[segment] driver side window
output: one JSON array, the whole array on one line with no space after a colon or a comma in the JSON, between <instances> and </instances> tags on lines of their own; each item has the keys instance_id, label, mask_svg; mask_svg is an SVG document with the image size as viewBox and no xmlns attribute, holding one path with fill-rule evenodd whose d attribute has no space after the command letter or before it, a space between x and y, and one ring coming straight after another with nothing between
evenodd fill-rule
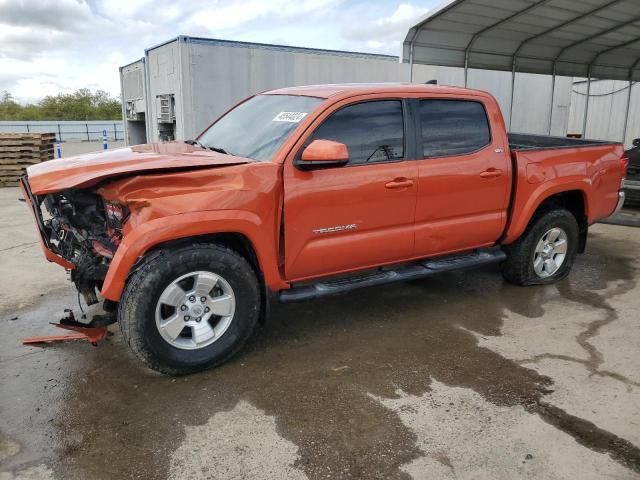
<instances>
[{"instance_id":1,"label":"driver side window","mask_svg":"<svg viewBox=\"0 0 640 480\"><path fill-rule=\"evenodd\" d=\"M370 101L347 106L335 112L319 126L308 142L318 139L331 140L343 143L347 146L349 154L349 165L403 160L404 156L404 132L402 104L400 100L383 100L379 101Z\"/></svg>"}]
</instances>

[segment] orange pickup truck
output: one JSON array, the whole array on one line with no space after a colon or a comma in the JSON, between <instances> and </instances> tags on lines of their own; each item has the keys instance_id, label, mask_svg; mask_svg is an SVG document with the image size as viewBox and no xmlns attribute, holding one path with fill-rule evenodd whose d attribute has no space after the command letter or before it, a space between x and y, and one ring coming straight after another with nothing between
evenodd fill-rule
<instances>
[{"instance_id":1,"label":"orange pickup truck","mask_svg":"<svg viewBox=\"0 0 640 480\"><path fill-rule=\"evenodd\" d=\"M585 251L588 225L614 213L624 202L622 185L628 161L618 143L507 133L497 101L488 93L460 88L412 84L359 84L293 87L267 92L246 99L214 122L195 140L137 146L47 162L30 167L22 181L23 193L33 210L46 258L65 267L86 302L104 307L99 322L120 322L123 335L135 353L151 368L174 375L219 365L238 351L267 312L271 298L292 302L494 262L500 263L505 280L522 286L554 282L568 275L577 253Z\"/></svg>"}]
</instances>

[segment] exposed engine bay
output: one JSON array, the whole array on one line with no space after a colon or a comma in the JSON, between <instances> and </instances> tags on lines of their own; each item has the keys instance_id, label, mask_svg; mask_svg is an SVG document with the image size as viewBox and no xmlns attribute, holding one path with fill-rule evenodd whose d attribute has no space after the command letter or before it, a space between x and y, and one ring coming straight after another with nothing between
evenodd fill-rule
<instances>
[{"instance_id":1,"label":"exposed engine bay","mask_svg":"<svg viewBox=\"0 0 640 480\"><path fill-rule=\"evenodd\" d=\"M88 305L98 304L97 293L101 288L111 260L122 238L122 225L128 214L127 208L119 204L105 201L97 194L90 190L70 190L33 197L36 208L41 215L43 234L51 250L76 266L71 271L71 279Z\"/></svg>"}]
</instances>

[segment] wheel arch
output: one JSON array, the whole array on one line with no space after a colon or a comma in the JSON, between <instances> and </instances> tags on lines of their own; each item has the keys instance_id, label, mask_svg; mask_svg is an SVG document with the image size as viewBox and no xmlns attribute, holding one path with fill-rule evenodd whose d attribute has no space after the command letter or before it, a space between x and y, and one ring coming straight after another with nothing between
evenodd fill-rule
<instances>
[{"instance_id":1,"label":"wheel arch","mask_svg":"<svg viewBox=\"0 0 640 480\"><path fill-rule=\"evenodd\" d=\"M530 222L538 214L542 212L559 208L563 208L569 211L575 217L578 224L579 233L578 253L584 253L586 247L586 243L588 228L588 217L585 193L581 190L569 190L556 193L545 198L538 206L531 217Z\"/></svg>"},{"instance_id":2,"label":"wheel arch","mask_svg":"<svg viewBox=\"0 0 640 480\"><path fill-rule=\"evenodd\" d=\"M502 243L508 245L517 240L540 212L551 210L555 208L565 208L573 214L577 221L579 226L580 238L578 252L583 253L586 246L586 240L589 222L589 195L583 184L552 188L530 197L526 205L514 208L511 213L512 219L516 219L510 223L503 238Z\"/></svg>"},{"instance_id":3,"label":"wheel arch","mask_svg":"<svg viewBox=\"0 0 640 480\"><path fill-rule=\"evenodd\" d=\"M255 273L258 280L261 298L261 302L259 322L261 325L265 325L269 314L272 297L272 293L266 284L263 272L254 246L251 240L245 234L237 232L217 232L213 233L206 233L201 235L179 238L155 245L148 250L138 263L133 266L129 274L130 275L137 270L144 260L148 258L154 258L154 253L159 253L164 249L181 247L196 243L213 243L224 246L234 251L242 256L248 262Z\"/></svg>"},{"instance_id":4,"label":"wheel arch","mask_svg":"<svg viewBox=\"0 0 640 480\"><path fill-rule=\"evenodd\" d=\"M228 247L243 256L249 263L257 275L262 276L260 261L259 261L252 241L243 233L237 232L225 231L223 232L213 232L190 236L182 237L155 244L146 251L144 256L153 255L154 252L169 248L176 248L195 243L216 243ZM133 269L137 268L136 264Z\"/></svg>"},{"instance_id":5,"label":"wheel arch","mask_svg":"<svg viewBox=\"0 0 640 480\"><path fill-rule=\"evenodd\" d=\"M161 253L163 249L195 242L214 242L222 244L242 255L251 265L264 288L270 290L286 288L278 270L275 242L270 239L263 223L254 215L248 212L222 211L224 212L196 212L157 219L138 226L123 239L110 265L101 290L102 297L118 302L128 278L143 261ZM215 224L220 219L223 223Z\"/></svg>"}]
</instances>

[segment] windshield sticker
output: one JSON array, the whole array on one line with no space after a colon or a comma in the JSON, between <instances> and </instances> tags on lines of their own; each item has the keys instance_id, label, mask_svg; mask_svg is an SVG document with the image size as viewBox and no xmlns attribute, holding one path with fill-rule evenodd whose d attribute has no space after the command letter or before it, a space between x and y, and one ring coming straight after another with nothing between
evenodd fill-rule
<instances>
[{"instance_id":1,"label":"windshield sticker","mask_svg":"<svg viewBox=\"0 0 640 480\"><path fill-rule=\"evenodd\" d=\"M297 123L301 121L307 114L302 112L281 112L276 115L272 121L277 122L284 122Z\"/></svg>"}]
</instances>

